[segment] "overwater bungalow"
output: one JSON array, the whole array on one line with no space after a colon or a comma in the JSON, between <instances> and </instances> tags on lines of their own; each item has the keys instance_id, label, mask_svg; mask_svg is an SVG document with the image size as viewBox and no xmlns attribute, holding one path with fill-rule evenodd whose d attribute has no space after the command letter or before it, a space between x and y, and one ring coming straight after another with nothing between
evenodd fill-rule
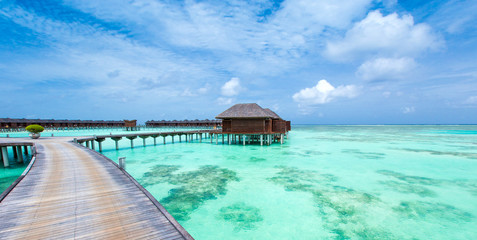
<instances>
[{"instance_id":1,"label":"overwater bungalow","mask_svg":"<svg viewBox=\"0 0 477 240\"><path fill-rule=\"evenodd\" d=\"M176 120L168 121L164 120L158 121L153 120L147 121L145 122L146 126L151 127L217 127L221 125L221 121L217 120L208 120L210 119L200 120L196 119L194 120L184 120L180 121Z\"/></svg>"},{"instance_id":2,"label":"overwater bungalow","mask_svg":"<svg viewBox=\"0 0 477 240\"><path fill-rule=\"evenodd\" d=\"M222 134L233 135L234 139L237 135L252 141L259 141L262 145L264 140L267 143L271 143L275 141L279 141L283 143L284 138L291 129L290 121L283 120L278 114L267 108L264 109L255 103L245 103L243 104L237 104L233 106L216 116L216 118L222 120Z\"/></svg>"}]
</instances>

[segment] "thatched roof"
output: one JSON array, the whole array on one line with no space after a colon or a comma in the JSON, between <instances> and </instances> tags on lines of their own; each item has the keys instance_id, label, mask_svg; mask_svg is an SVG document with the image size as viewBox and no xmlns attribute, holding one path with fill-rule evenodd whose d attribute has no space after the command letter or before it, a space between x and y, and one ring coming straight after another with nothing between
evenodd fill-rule
<instances>
[{"instance_id":1,"label":"thatched roof","mask_svg":"<svg viewBox=\"0 0 477 240\"><path fill-rule=\"evenodd\" d=\"M276 119L281 119L281 117L273 111L271 109L267 108L263 109L272 116L274 116L271 118Z\"/></svg>"},{"instance_id":2,"label":"thatched roof","mask_svg":"<svg viewBox=\"0 0 477 240\"><path fill-rule=\"evenodd\" d=\"M246 104L237 104L233 106L216 116L217 119L241 118L275 118L279 116L277 115L270 110L268 111L259 106L258 104L254 103L248 103Z\"/></svg>"}]
</instances>

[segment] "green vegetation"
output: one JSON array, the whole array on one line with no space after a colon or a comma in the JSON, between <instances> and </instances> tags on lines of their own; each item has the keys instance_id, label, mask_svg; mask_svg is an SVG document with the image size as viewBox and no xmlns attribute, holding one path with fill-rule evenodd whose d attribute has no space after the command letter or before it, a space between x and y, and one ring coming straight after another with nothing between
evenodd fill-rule
<instances>
[{"instance_id":1,"label":"green vegetation","mask_svg":"<svg viewBox=\"0 0 477 240\"><path fill-rule=\"evenodd\" d=\"M41 126L36 124L31 124L33 125L30 125L25 128L28 132L33 133L40 133L44 131L44 127Z\"/></svg>"}]
</instances>

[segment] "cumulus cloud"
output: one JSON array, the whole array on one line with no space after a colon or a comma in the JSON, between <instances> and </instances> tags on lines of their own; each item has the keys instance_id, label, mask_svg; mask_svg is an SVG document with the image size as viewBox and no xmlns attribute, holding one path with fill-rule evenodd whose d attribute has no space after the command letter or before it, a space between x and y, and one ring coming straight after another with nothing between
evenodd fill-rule
<instances>
[{"instance_id":1,"label":"cumulus cloud","mask_svg":"<svg viewBox=\"0 0 477 240\"><path fill-rule=\"evenodd\" d=\"M464 102L464 104L475 105L477 105L477 96L471 96L467 98Z\"/></svg>"},{"instance_id":2,"label":"cumulus cloud","mask_svg":"<svg viewBox=\"0 0 477 240\"><path fill-rule=\"evenodd\" d=\"M293 100L303 106L306 105L311 105L324 104L329 102L337 98L343 97L352 98L356 97L358 94L358 88L353 85L347 85L335 87L331 85L328 81L323 79L323 80L318 81L317 85L313 87L303 89L293 95Z\"/></svg>"},{"instance_id":3,"label":"cumulus cloud","mask_svg":"<svg viewBox=\"0 0 477 240\"><path fill-rule=\"evenodd\" d=\"M400 58L379 58L372 60L367 61L362 64L357 70L356 75L360 77L365 80L372 81L378 80L397 79L401 78L407 73L413 69L416 65L414 59L406 57Z\"/></svg>"},{"instance_id":4,"label":"cumulus cloud","mask_svg":"<svg viewBox=\"0 0 477 240\"><path fill-rule=\"evenodd\" d=\"M204 94L208 92L210 88L210 84L208 83L206 83L205 86L202 87L198 89L198 93L200 94Z\"/></svg>"},{"instance_id":5,"label":"cumulus cloud","mask_svg":"<svg viewBox=\"0 0 477 240\"><path fill-rule=\"evenodd\" d=\"M339 61L343 61L350 60L371 55L399 57L406 56L414 56L424 51L437 49L442 45L442 41L437 35L433 33L430 26L424 23L415 24L412 15L405 15L400 17L396 12L385 16L377 10L369 13L366 18L361 21L356 23L345 35L343 39L333 42L328 42L325 51L325 55L331 59Z\"/></svg>"},{"instance_id":6,"label":"cumulus cloud","mask_svg":"<svg viewBox=\"0 0 477 240\"><path fill-rule=\"evenodd\" d=\"M228 98L220 97L217 99L217 103L220 105L228 105L233 104L231 103L235 100L232 98Z\"/></svg>"},{"instance_id":7,"label":"cumulus cloud","mask_svg":"<svg viewBox=\"0 0 477 240\"><path fill-rule=\"evenodd\" d=\"M223 85L221 89L221 93L224 97L225 96L229 97L238 95L241 90L240 79L238 78L231 78L231 80L230 80Z\"/></svg>"},{"instance_id":8,"label":"cumulus cloud","mask_svg":"<svg viewBox=\"0 0 477 240\"><path fill-rule=\"evenodd\" d=\"M405 107L402 109L402 113L407 114L415 112L415 107L413 106L408 106L410 107Z\"/></svg>"}]
</instances>

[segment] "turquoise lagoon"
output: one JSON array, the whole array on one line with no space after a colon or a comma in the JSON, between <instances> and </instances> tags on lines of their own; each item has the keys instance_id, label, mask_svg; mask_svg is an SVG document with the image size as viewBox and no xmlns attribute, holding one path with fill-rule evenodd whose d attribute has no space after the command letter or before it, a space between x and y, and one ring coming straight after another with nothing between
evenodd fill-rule
<instances>
[{"instance_id":1,"label":"turquoise lagoon","mask_svg":"<svg viewBox=\"0 0 477 240\"><path fill-rule=\"evenodd\" d=\"M6 168L3 165L3 158L0 164L0 194L4 192L24 171L30 162L30 161L32 157L31 153L27 154L24 153L22 147L23 159L23 163L17 163L15 158L14 160L14 155L13 151L10 146L8 148L9 164L10 166Z\"/></svg>"},{"instance_id":2,"label":"turquoise lagoon","mask_svg":"<svg viewBox=\"0 0 477 240\"><path fill-rule=\"evenodd\" d=\"M361 239L477 239L477 125L451 126L337 126L301 125L294 126L285 144L281 145L276 143L271 146L247 145L233 145L211 144L209 139L195 140L191 143L179 142L176 136L174 145L167 137L167 144L163 146L161 137L157 139L157 145L153 147L153 140L148 137L145 148L140 138L135 140L135 148L131 149L127 138L120 141L120 150L116 151L112 140L103 141L103 154L116 161L118 157L126 157L127 171L152 193L195 239Z\"/></svg>"},{"instance_id":3,"label":"turquoise lagoon","mask_svg":"<svg viewBox=\"0 0 477 240\"><path fill-rule=\"evenodd\" d=\"M134 149L129 148L128 140L119 142L123 148L116 152L112 140L103 154L115 160L119 157L127 157L127 171L149 190L184 227L198 240L213 239L477 239L477 126L293 126L285 145L275 144L271 146L247 145L217 145L209 140L179 143L153 146L152 139L148 139L147 147L141 147L142 140L138 139Z\"/></svg>"}]
</instances>

